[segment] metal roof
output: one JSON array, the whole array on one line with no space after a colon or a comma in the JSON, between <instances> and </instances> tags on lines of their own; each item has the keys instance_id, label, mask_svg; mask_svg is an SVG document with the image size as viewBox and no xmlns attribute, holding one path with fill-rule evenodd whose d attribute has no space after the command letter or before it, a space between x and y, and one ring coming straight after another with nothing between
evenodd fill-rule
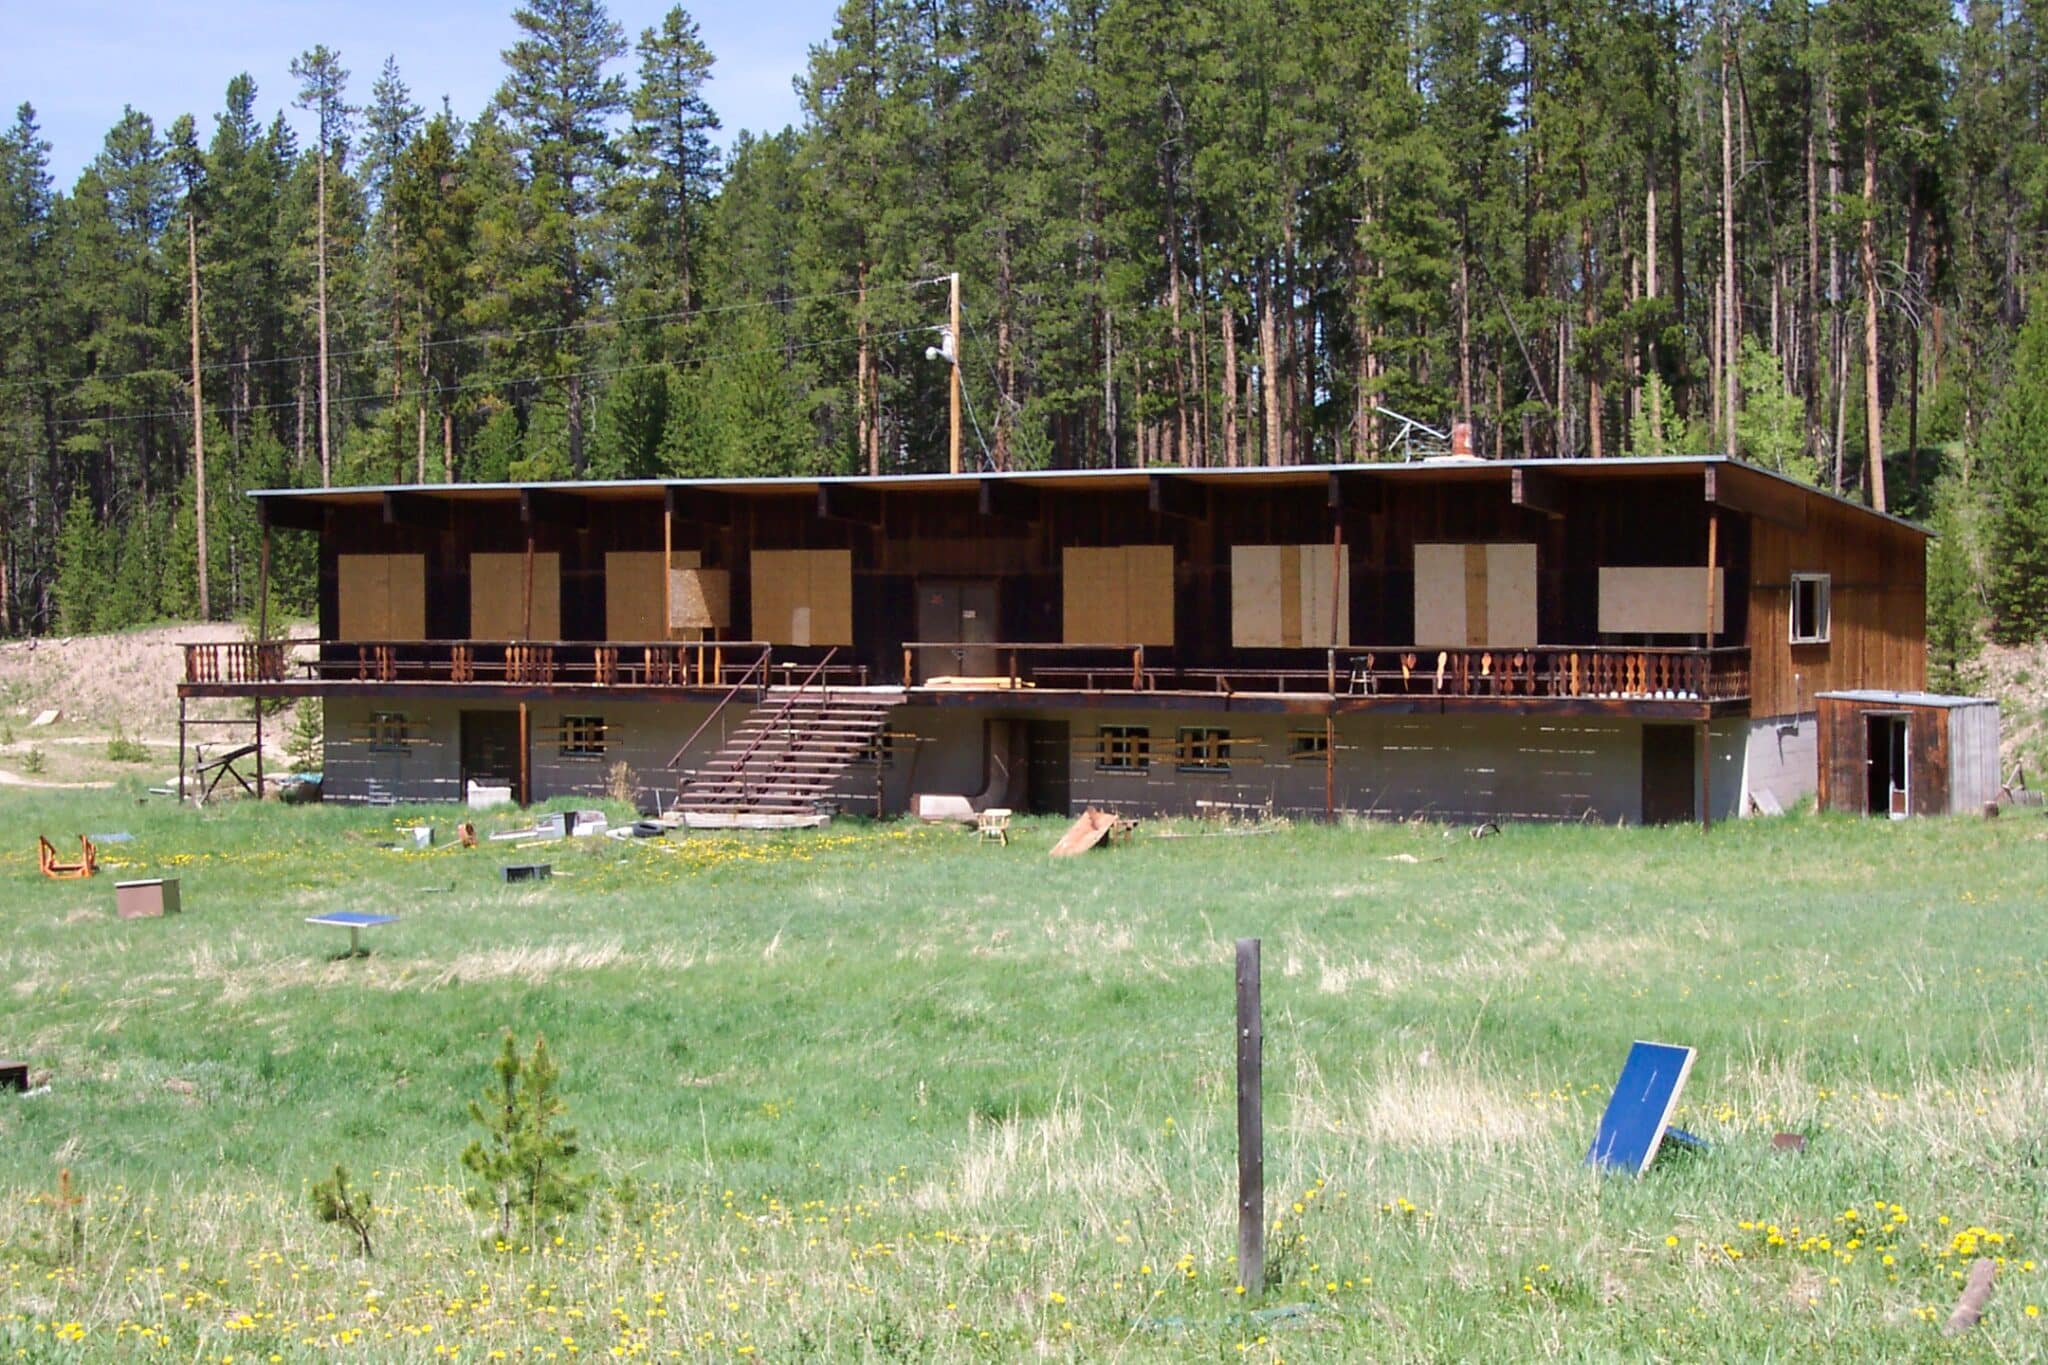
<instances>
[{"instance_id":1,"label":"metal roof","mask_svg":"<svg viewBox=\"0 0 2048 1365\"><path fill-rule=\"evenodd\" d=\"M894 474L554 481L531 483L394 484L248 490L247 496L260 499L315 499L345 506L393 492L491 501L536 489L573 492L602 499L630 500L635 494L674 489L709 489L737 495L765 496L810 493L829 485L887 490L937 492L972 488L985 481L1011 482L1043 488L1141 488L1154 476L1205 484L1296 486L1312 484L1337 474L1396 479L1482 481L1522 468L1568 477L1683 475L1715 467L1731 468L1926 536L1926 527L1725 454L1669 457L1631 456L1604 458L1494 459L1454 456L1399 462L1280 466L1200 467L1170 466Z\"/></svg>"},{"instance_id":2,"label":"metal roof","mask_svg":"<svg viewBox=\"0 0 2048 1365\"><path fill-rule=\"evenodd\" d=\"M1841 700L1878 705L1954 709L1976 706L1998 706L1994 698L1938 694L1914 691L1871 690L1833 691L1817 693L1816 699Z\"/></svg>"}]
</instances>

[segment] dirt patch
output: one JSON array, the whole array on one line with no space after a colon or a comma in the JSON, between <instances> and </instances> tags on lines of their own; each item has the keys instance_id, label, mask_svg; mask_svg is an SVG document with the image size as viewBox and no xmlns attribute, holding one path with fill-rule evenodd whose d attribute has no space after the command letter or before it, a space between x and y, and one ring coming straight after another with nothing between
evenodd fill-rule
<instances>
[{"instance_id":1,"label":"dirt patch","mask_svg":"<svg viewBox=\"0 0 2048 1365\"><path fill-rule=\"evenodd\" d=\"M183 644L242 640L247 634L238 622L162 626L108 635L50 637L0 644L0 706L10 712L17 729L39 712L53 707L61 711L66 725L119 726L131 733L175 734L177 682L183 672ZM292 627L292 638L313 638L314 628L306 625Z\"/></svg>"},{"instance_id":2,"label":"dirt patch","mask_svg":"<svg viewBox=\"0 0 2048 1365\"><path fill-rule=\"evenodd\" d=\"M1970 671L1969 681L1972 692L1993 697L2000 701L2001 779L2009 778L2016 763L2024 767L2028 784L2036 790L2048 789L2048 642L2020 646L1987 645L1976 665Z\"/></svg>"}]
</instances>

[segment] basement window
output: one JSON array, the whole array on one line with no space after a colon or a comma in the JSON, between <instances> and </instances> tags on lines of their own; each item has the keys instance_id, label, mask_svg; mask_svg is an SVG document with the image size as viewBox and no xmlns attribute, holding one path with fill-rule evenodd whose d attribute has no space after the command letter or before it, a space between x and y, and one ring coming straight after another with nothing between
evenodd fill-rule
<instances>
[{"instance_id":1,"label":"basement window","mask_svg":"<svg viewBox=\"0 0 2048 1365\"><path fill-rule=\"evenodd\" d=\"M1322 760L1328 753L1328 735L1324 729L1291 731L1289 737L1289 758L1298 761Z\"/></svg>"},{"instance_id":2,"label":"basement window","mask_svg":"<svg viewBox=\"0 0 2048 1365\"><path fill-rule=\"evenodd\" d=\"M1830 637L1830 575L1823 573L1795 573L1791 579L1790 642L1794 644L1827 643Z\"/></svg>"},{"instance_id":3,"label":"basement window","mask_svg":"<svg viewBox=\"0 0 2048 1365\"><path fill-rule=\"evenodd\" d=\"M1178 736L1178 771L1198 773L1205 772L1228 772L1230 768L1229 753L1229 735L1226 730L1203 727L1181 727Z\"/></svg>"},{"instance_id":4,"label":"basement window","mask_svg":"<svg viewBox=\"0 0 2048 1365\"><path fill-rule=\"evenodd\" d=\"M380 753L408 754L410 750L406 728L406 718L403 712L376 711L371 713L369 727L369 747L371 752Z\"/></svg>"},{"instance_id":5,"label":"basement window","mask_svg":"<svg viewBox=\"0 0 2048 1365\"><path fill-rule=\"evenodd\" d=\"M1101 726L1098 735L1097 768L1102 771L1145 772L1149 766L1149 730L1146 726Z\"/></svg>"},{"instance_id":6,"label":"basement window","mask_svg":"<svg viewBox=\"0 0 2048 1365\"><path fill-rule=\"evenodd\" d=\"M605 722L601 716L587 715L563 716L561 735L560 755L564 757L578 757L599 758L604 756L607 750L607 732Z\"/></svg>"}]
</instances>

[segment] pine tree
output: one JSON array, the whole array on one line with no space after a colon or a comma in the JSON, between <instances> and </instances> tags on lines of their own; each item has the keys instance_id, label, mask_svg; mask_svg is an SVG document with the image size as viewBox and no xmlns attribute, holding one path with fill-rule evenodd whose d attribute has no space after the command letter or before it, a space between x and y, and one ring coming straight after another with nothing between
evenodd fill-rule
<instances>
[{"instance_id":1,"label":"pine tree","mask_svg":"<svg viewBox=\"0 0 2048 1365\"><path fill-rule=\"evenodd\" d=\"M170 133L171 157L181 189L188 281L189 378L191 392L193 485L195 489L196 594L199 617L207 620L211 615L207 550L207 524L204 393L201 358L201 291L197 245L206 167L198 147L195 124L190 116L179 116Z\"/></svg>"},{"instance_id":2,"label":"pine tree","mask_svg":"<svg viewBox=\"0 0 2048 1365\"><path fill-rule=\"evenodd\" d=\"M1982 458L1989 472L1993 502L1990 542L1990 581L1993 637L2003 643L2026 643L2048 637L2048 309L2036 305L2020 335L2012 376L2004 388L2004 402L1984 433Z\"/></svg>"},{"instance_id":3,"label":"pine tree","mask_svg":"<svg viewBox=\"0 0 2048 1365\"><path fill-rule=\"evenodd\" d=\"M559 380L566 413L567 467L580 474L585 465L584 412L590 344L584 321L603 296L607 273L600 246L607 228L600 210L606 185L623 159L607 125L626 105L624 78L605 70L627 50L622 32L598 0L530 0L513 15L524 36L503 54L509 73L496 98L519 158L518 202L498 206L505 252L496 269L497 314L517 326L551 328L510 351L509 359Z\"/></svg>"},{"instance_id":4,"label":"pine tree","mask_svg":"<svg viewBox=\"0 0 2048 1365\"><path fill-rule=\"evenodd\" d=\"M328 184L330 163L338 171L348 152L349 122L357 111L344 101L349 73L340 66L339 54L319 44L292 61L291 73L302 85L294 104L315 114L316 140L317 212L314 231L317 278L315 304L318 334L318 434L323 488L331 483L332 474L329 387L328 265L330 245L328 221Z\"/></svg>"},{"instance_id":5,"label":"pine tree","mask_svg":"<svg viewBox=\"0 0 2048 1365\"><path fill-rule=\"evenodd\" d=\"M438 414L435 425L444 479L455 479L454 398L468 356L454 342L462 327L467 291L466 267L472 258L476 204L456 146L452 121L444 114L435 117L402 151L391 173L382 209L392 240L389 268L393 296L394 390L405 380L413 389L417 476L425 481L430 408Z\"/></svg>"},{"instance_id":6,"label":"pine tree","mask_svg":"<svg viewBox=\"0 0 2048 1365\"><path fill-rule=\"evenodd\" d=\"M568 1109L558 1090L559 1074L542 1037L537 1036L530 1056L521 1057L515 1037L508 1032L493 1070L497 1082L469 1107L471 1118L485 1130L485 1136L467 1146L460 1161L481 1183L466 1195L472 1207L496 1214L500 1239L511 1239L515 1217L526 1236L531 1237L553 1220L574 1212L583 1203L588 1177L574 1166L579 1150L575 1130L561 1123Z\"/></svg>"},{"instance_id":7,"label":"pine tree","mask_svg":"<svg viewBox=\"0 0 2048 1365\"><path fill-rule=\"evenodd\" d=\"M1968 488L1952 476L1937 485L1935 492L1934 538L1927 550L1927 641L1929 686L1938 692L1965 693L1972 687L1971 668L1981 651L1982 597L1971 551L1971 535L1964 511L1970 500Z\"/></svg>"},{"instance_id":8,"label":"pine tree","mask_svg":"<svg viewBox=\"0 0 2048 1365\"><path fill-rule=\"evenodd\" d=\"M622 265L623 313L629 318L662 316L662 323L632 327L620 349L635 358L682 358L688 327L684 313L696 306L706 208L720 180L719 153L711 138L721 125L705 96L714 60L689 13L677 6L665 15L660 28L644 30L635 49L640 59L639 82L632 95L632 121L626 135L630 174L616 183L617 216L623 227L627 250Z\"/></svg>"}]
</instances>

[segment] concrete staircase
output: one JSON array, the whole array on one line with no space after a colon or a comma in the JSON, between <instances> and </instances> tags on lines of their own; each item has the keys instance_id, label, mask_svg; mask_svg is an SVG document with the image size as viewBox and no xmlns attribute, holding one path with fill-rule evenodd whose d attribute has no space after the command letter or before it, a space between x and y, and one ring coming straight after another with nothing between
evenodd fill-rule
<instances>
[{"instance_id":1,"label":"concrete staircase","mask_svg":"<svg viewBox=\"0 0 2048 1365\"><path fill-rule=\"evenodd\" d=\"M715 756L683 779L678 806L690 828L761 828L800 827L825 823L830 814L821 808L842 773L869 753L905 694L896 688L769 688Z\"/></svg>"}]
</instances>

